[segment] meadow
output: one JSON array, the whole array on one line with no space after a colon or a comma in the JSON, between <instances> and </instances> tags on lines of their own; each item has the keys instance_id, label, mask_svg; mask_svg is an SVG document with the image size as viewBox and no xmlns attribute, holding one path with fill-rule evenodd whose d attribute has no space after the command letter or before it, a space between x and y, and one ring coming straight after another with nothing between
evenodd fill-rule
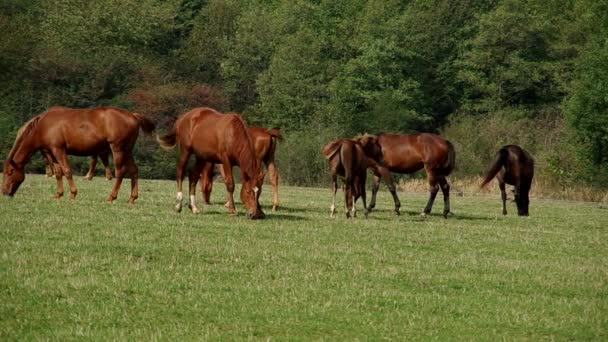
<instances>
[{"instance_id":1,"label":"meadow","mask_svg":"<svg viewBox=\"0 0 608 342\"><path fill-rule=\"evenodd\" d=\"M453 217L441 218L442 199L439 195L432 215L423 219L418 214L426 202L427 193L399 193L403 205L401 217L392 214L393 201L383 185L376 209L366 221L362 216L348 221L343 214L343 194L339 192L339 217L329 218L330 188L280 187L280 211L270 212L270 186L264 186L261 201L268 218L258 221L246 220L242 205L237 204L240 214L233 218L222 205L225 194L224 184L215 184L211 205L198 215L174 212L175 182L140 179L140 196L134 205L127 205L129 181L124 182L117 202L110 204L104 202L111 184L99 176L90 181L77 177L79 192L76 200L53 200L55 180L29 174L14 198L0 198L0 340L293 340L608 340L608 207L604 204L569 202L531 198L530 217L517 217L514 203L509 203L509 215L501 216L498 189L491 183L495 196L452 196Z\"/></svg>"}]
</instances>

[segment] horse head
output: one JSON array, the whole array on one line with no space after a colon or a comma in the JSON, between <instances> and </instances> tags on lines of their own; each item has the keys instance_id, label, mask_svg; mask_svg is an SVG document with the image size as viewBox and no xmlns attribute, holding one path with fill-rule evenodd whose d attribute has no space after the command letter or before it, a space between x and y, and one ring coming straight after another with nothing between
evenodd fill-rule
<instances>
[{"instance_id":1,"label":"horse head","mask_svg":"<svg viewBox=\"0 0 608 342\"><path fill-rule=\"evenodd\" d=\"M244 175L240 196L243 203L247 209L247 216L252 219L261 219L265 218L265 215L261 208L259 204L259 198L262 190L262 186L264 177L264 174L261 170L260 173L252 177L247 175Z\"/></svg>"},{"instance_id":2,"label":"horse head","mask_svg":"<svg viewBox=\"0 0 608 342\"><path fill-rule=\"evenodd\" d=\"M25 177L24 172L24 168L20 166L11 159L3 161L3 172L2 193L7 196L13 196L23 181Z\"/></svg>"},{"instance_id":3,"label":"horse head","mask_svg":"<svg viewBox=\"0 0 608 342\"><path fill-rule=\"evenodd\" d=\"M374 135L366 133L365 134L357 136L353 139L359 144L361 145L366 155L371 158L379 162L382 162L383 158L382 150L377 135Z\"/></svg>"}]
</instances>

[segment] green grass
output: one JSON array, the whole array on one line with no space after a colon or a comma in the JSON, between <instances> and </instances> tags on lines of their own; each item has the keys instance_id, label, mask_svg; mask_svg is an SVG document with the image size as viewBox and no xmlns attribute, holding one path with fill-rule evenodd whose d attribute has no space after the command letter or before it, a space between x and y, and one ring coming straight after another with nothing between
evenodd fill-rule
<instances>
[{"instance_id":1,"label":"green grass","mask_svg":"<svg viewBox=\"0 0 608 342\"><path fill-rule=\"evenodd\" d=\"M266 186L261 197L268 219L260 221L247 220L239 204L241 215L232 218L221 204L226 189L217 183L212 196L214 203L199 215L173 213L175 182L140 180L140 196L135 205L127 205L129 182L124 183L117 202L111 205L104 202L111 184L99 176L91 182L78 178L79 193L76 200L53 200L55 180L29 174L15 198L0 198L0 340L81 339L110 340L232 340L251 339L342 340L417 339L498 340L608 340L608 208L592 204L532 200L530 218L517 217L514 203L509 203L509 216L501 216L499 197L452 197L454 216L445 221L440 215L442 202L439 196L434 214L424 220L417 215L426 202L426 194L399 194L405 209L400 217L392 215L392 200L383 186L377 208L368 219L345 220L342 209L338 218L329 219L330 189L281 187L281 210L276 214L269 211L270 187Z\"/></svg>"}]
</instances>

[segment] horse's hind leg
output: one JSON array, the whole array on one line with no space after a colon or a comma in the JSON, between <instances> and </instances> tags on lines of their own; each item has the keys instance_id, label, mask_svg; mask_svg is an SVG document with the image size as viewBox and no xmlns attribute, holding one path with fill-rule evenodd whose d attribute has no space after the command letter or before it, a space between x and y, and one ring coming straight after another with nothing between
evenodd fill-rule
<instances>
[{"instance_id":1,"label":"horse's hind leg","mask_svg":"<svg viewBox=\"0 0 608 342\"><path fill-rule=\"evenodd\" d=\"M196 206L195 199L195 195L197 182L201 176L201 172L205 164L204 160L200 159L201 158L196 158L195 164L190 171L189 176L189 194L190 198L189 207L194 215L201 212Z\"/></svg>"},{"instance_id":2,"label":"horse's hind leg","mask_svg":"<svg viewBox=\"0 0 608 342\"><path fill-rule=\"evenodd\" d=\"M115 167L115 182L110 193L107 198L107 202L112 203L117 197L119 190L121 186L124 175L127 168L125 163L128 163L127 157L125 152L121 150L117 149L113 149L113 156ZM131 201L131 198L128 200ZM132 185L133 188L133 182Z\"/></svg>"},{"instance_id":3,"label":"horse's hind leg","mask_svg":"<svg viewBox=\"0 0 608 342\"><path fill-rule=\"evenodd\" d=\"M336 174L332 174L332 195L333 193L332 200L332 204L330 208L330 217L335 217L336 209L336 205L335 207L337 188L338 190L337 181L337 176Z\"/></svg>"},{"instance_id":4,"label":"horse's hind leg","mask_svg":"<svg viewBox=\"0 0 608 342\"><path fill-rule=\"evenodd\" d=\"M278 181L279 183L278 175L274 158L273 158L267 162L267 167L272 188L272 211L275 212L278 210L279 203L278 194Z\"/></svg>"},{"instance_id":5,"label":"horse's hind leg","mask_svg":"<svg viewBox=\"0 0 608 342\"><path fill-rule=\"evenodd\" d=\"M213 181L213 174L214 164L210 162L204 164L200 174L201 190L202 195L204 203L208 205L210 204L210 195L212 191Z\"/></svg>"},{"instance_id":6,"label":"horse's hind leg","mask_svg":"<svg viewBox=\"0 0 608 342\"><path fill-rule=\"evenodd\" d=\"M91 159L88 171L84 178L91 181L94 175L94 171L96 167L97 163L97 156L91 156L90 159Z\"/></svg>"},{"instance_id":7,"label":"horse's hind leg","mask_svg":"<svg viewBox=\"0 0 608 342\"><path fill-rule=\"evenodd\" d=\"M443 177L439 180L439 184L441 188L444 198L444 209L443 214L444 218L447 218L449 213L450 213L450 202L449 198L450 194L449 195L450 190L450 186L445 177Z\"/></svg>"},{"instance_id":8,"label":"horse's hind leg","mask_svg":"<svg viewBox=\"0 0 608 342\"><path fill-rule=\"evenodd\" d=\"M233 195L234 189L234 181L232 171L232 167L229 161L225 160L227 161L222 162L222 166L224 171L224 179L227 191L228 202L227 205L230 215L236 215L237 213L234 203Z\"/></svg>"},{"instance_id":9,"label":"horse's hind leg","mask_svg":"<svg viewBox=\"0 0 608 342\"><path fill-rule=\"evenodd\" d=\"M55 171L53 171L55 175L57 184L57 190L55 195L54 196L55 199L58 199L62 197L64 193L64 188L62 179L63 175L62 169L61 168L58 163L51 162L51 168Z\"/></svg>"},{"instance_id":10,"label":"horse's hind leg","mask_svg":"<svg viewBox=\"0 0 608 342\"><path fill-rule=\"evenodd\" d=\"M188 149L180 145L180 155L176 167L176 185L177 189L176 198L175 211L181 212L182 208L182 203L183 195L182 191L183 175L189 158L191 153ZM115 162L115 167L116 165L116 159Z\"/></svg>"},{"instance_id":11,"label":"horse's hind leg","mask_svg":"<svg viewBox=\"0 0 608 342\"><path fill-rule=\"evenodd\" d=\"M129 153L128 157L126 159L126 165L125 163L126 171L130 174L131 180L131 193L130 197L128 201L129 204L133 204L138 197L138 170L137 166L134 161L132 154Z\"/></svg>"},{"instance_id":12,"label":"horse's hind leg","mask_svg":"<svg viewBox=\"0 0 608 342\"><path fill-rule=\"evenodd\" d=\"M426 206L423 211L422 216L425 216L431 212L433 205L434 201L439 190L439 184L435 177L431 174L428 174L428 178L430 187L430 195Z\"/></svg>"},{"instance_id":13,"label":"horse's hind leg","mask_svg":"<svg viewBox=\"0 0 608 342\"><path fill-rule=\"evenodd\" d=\"M501 193L502 207L502 213L503 215L507 215L507 211L506 206L507 196L504 182L499 181L499 188Z\"/></svg>"}]
</instances>

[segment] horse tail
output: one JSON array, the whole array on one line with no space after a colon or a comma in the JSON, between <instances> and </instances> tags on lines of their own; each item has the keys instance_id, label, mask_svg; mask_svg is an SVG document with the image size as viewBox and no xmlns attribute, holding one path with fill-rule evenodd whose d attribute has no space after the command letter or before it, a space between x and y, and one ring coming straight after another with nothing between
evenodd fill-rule
<instances>
[{"instance_id":1,"label":"horse tail","mask_svg":"<svg viewBox=\"0 0 608 342\"><path fill-rule=\"evenodd\" d=\"M280 131L279 128L275 127L276 128L271 128L267 129L267 131L272 137L276 138L280 141L282 141L284 139L283 136Z\"/></svg>"},{"instance_id":2,"label":"horse tail","mask_svg":"<svg viewBox=\"0 0 608 342\"><path fill-rule=\"evenodd\" d=\"M142 114L138 113L132 113L135 117L139 123L139 127L143 130L143 132L149 135L150 134L154 131L155 127L155 125L153 121Z\"/></svg>"},{"instance_id":3,"label":"horse tail","mask_svg":"<svg viewBox=\"0 0 608 342\"><path fill-rule=\"evenodd\" d=\"M456 160L456 153L454 145L448 140L446 140L446 142L448 146L448 155L445 164L444 163L444 168L450 172L454 169Z\"/></svg>"},{"instance_id":4,"label":"horse tail","mask_svg":"<svg viewBox=\"0 0 608 342\"><path fill-rule=\"evenodd\" d=\"M166 150L169 150L175 147L177 143L177 124L174 124L174 125L169 133L161 137L157 135L157 140L161 147Z\"/></svg>"},{"instance_id":5,"label":"horse tail","mask_svg":"<svg viewBox=\"0 0 608 342\"><path fill-rule=\"evenodd\" d=\"M340 140L336 140L326 144L322 149L322 153L325 158L329 160L330 159L340 150L341 146L342 145Z\"/></svg>"},{"instance_id":6,"label":"horse tail","mask_svg":"<svg viewBox=\"0 0 608 342\"><path fill-rule=\"evenodd\" d=\"M508 158L508 151L502 147L497 153L494 161L487 172L484 178L480 187L481 188L485 187L496 175L500 170L504 166L506 166Z\"/></svg>"}]
</instances>

